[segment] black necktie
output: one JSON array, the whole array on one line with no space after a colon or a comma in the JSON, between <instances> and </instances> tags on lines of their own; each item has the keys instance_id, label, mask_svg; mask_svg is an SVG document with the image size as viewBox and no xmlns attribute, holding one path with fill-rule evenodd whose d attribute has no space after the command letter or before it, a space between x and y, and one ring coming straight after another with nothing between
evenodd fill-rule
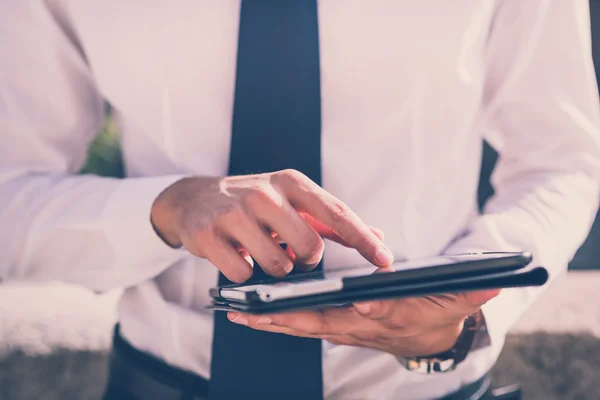
<instances>
[{"instance_id":1,"label":"black necktie","mask_svg":"<svg viewBox=\"0 0 600 400\"><path fill-rule=\"evenodd\" d=\"M235 175L275 171L290 168L299 170L321 185L321 108L317 0L242 0L240 20L235 97L229 175ZM258 331L229 322L224 312L216 312L215 317L210 390L210 399L312 400L322 398L321 341ZM229 283L221 273L218 281L220 285ZM255 276L260 268L255 264Z\"/></svg>"}]
</instances>

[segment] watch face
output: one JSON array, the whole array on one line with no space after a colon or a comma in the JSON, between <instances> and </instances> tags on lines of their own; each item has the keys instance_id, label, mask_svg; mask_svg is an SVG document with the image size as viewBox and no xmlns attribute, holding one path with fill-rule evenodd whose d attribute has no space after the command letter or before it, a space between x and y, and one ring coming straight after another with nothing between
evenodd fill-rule
<instances>
[{"instance_id":1,"label":"watch face","mask_svg":"<svg viewBox=\"0 0 600 400\"><path fill-rule=\"evenodd\" d=\"M433 372L447 372L453 370L456 364L454 359L449 359L445 360L439 360L433 361Z\"/></svg>"},{"instance_id":2,"label":"watch face","mask_svg":"<svg viewBox=\"0 0 600 400\"><path fill-rule=\"evenodd\" d=\"M408 370L419 373L428 374L448 372L454 369L455 363L455 359L448 359L444 360L432 358L430 359L425 359L414 358L405 361L405 366Z\"/></svg>"}]
</instances>

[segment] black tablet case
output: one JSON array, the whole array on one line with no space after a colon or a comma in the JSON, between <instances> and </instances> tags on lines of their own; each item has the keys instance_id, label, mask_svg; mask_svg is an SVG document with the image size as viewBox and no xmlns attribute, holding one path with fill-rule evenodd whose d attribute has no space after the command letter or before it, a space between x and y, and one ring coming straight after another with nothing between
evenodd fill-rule
<instances>
[{"instance_id":1,"label":"black tablet case","mask_svg":"<svg viewBox=\"0 0 600 400\"><path fill-rule=\"evenodd\" d=\"M240 311L252 314L272 313L296 310L346 305L353 302L380 299L389 299L480 290L498 288L534 286L542 286L548 279L548 271L542 267L526 266L510 271L491 273L481 273L475 276L456 276L424 281L416 281L398 282L392 286L378 286L357 288L352 290L342 290L338 292L326 293L276 301L268 303L243 303L215 297L213 304L208 307L218 311Z\"/></svg>"}]
</instances>

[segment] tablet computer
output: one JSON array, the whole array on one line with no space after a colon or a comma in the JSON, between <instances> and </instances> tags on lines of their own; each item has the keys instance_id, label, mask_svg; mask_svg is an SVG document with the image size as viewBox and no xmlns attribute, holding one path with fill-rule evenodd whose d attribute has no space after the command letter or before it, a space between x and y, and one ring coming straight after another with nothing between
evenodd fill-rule
<instances>
[{"instance_id":1,"label":"tablet computer","mask_svg":"<svg viewBox=\"0 0 600 400\"><path fill-rule=\"evenodd\" d=\"M533 267L529 265L532 259L531 254L527 252L516 253L479 253L437 256L396 262L389 269L381 270L371 265L359 267L296 274L282 279L269 279L248 284L238 284L219 287L209 290L214 300L212 308L219 310L236 310L254 313L285 311L295 309L341 305L356 301L401 297L505 287L540 285L547 281L547 271L542 267Z\"/></svg>"}]
</instances>

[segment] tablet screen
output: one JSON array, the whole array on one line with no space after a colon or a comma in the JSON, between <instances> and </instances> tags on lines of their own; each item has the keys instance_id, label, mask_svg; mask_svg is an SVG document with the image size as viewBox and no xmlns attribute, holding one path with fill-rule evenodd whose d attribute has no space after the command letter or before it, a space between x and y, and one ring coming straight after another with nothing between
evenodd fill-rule
<instances>
[{"instance_id":1,"label":"tablet screen","mask_svg":"<svg viewBox=\"0 0 600 400\"><path fill-rule=\"evenodd\" d=\"M413 269L418 269L436 267L470 261L475 261L501 259L523 254L521 253L473 253L471 254L445 255L434 256L402 261L398 261L392 264L391 268L395 271L405 271ZM358 276L370 275L377 271L379 268L372 265L367 266L336 269L324 272L324 278L344 278Z\"/></svg>"}]
</instances>

